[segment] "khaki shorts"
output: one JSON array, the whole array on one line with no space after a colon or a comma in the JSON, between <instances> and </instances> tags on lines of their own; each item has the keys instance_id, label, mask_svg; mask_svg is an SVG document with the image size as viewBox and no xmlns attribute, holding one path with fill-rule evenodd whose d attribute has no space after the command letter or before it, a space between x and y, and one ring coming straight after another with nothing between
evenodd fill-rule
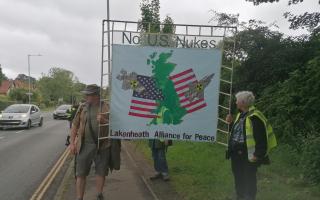
<instances>
[{"instance_id":1,"label":"khaki shorts","mask_svg":"<svg viewBox=\"0 0 320 200\"><path fill-rule=\"evenodd\" d=\"M95 144L92 144L84 143L82 148L79 154L77 154L76 159L76 176L87 176L89 175L91 166L94 161L95 167L95 174L101 176L107 176L108 174L110 155L110 148L102 149L99 150L99 154L97 154L97 149Z\"/></svg>"}]
</instances>

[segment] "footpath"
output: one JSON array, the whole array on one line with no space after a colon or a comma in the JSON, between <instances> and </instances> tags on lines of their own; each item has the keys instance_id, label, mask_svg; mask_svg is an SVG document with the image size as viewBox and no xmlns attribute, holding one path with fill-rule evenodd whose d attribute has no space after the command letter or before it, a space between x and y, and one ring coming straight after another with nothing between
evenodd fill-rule
<instances>
[{"instance_id":1,"label":"footpath","mask_svg":"<svg viewBox=\"0 0 320 200\"><path fill-rule=\"evenodd\" d=\"M121 169L118 171L114 171L107 176L104 192L105 200L178 200L182 200L174 190L170 182L165 182L161 180L152 181L148 180L150 176L154 175L154 171L150 161L146 159L144 155L136 149L133 143L125 141L126 142L122 142L121 161ZM54 200L76 200L75 182L74 175L74 162L72 158L68 168L68 169L56 194ZM96 198L94 167L93 167L90 174L87 178L86 190L84 200L95 200Z\"/></svg>"}]
</instances>

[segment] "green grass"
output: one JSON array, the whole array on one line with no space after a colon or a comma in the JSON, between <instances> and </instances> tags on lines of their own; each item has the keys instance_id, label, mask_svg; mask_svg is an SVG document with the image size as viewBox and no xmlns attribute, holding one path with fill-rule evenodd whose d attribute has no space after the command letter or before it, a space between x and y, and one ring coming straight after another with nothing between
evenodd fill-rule
<instances>
[{"instance_id":1,"label":"green grass","mask_svg":"<svg viewBox=\"0 0 320 200\"><path fill-rule=\"evenodd\" d=\"M233 182L233 178L230 166L230 161L225 159L225 147L217 144L182 142L174 142L173 146L169 148L167 156L172 183L179 194L187 200L224 200L231 199L234 195ZM271 153L271 165L260 167L258 171L258 191L257 200L320 200L320 185L309 185L305 183L298 168L290 163L293 156L286 148L281 146ZM151 154L146 142L139 141L135 143L138 147L147 157L151 162Z\"/></svg>"}]
</instances>

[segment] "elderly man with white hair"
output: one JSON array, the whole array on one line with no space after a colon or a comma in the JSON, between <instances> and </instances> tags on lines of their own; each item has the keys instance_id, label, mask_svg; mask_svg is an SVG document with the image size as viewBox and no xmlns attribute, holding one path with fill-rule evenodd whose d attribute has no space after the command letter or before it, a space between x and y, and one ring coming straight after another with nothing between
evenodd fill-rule
<instances>
[{"instance_id":1,"label":"elderly man with white hair","mask_svg":"<svg viewBox=\"0 0 320 200\"><path fill-rule=\"evenodd\" d=\"M255 97L251 91L241 91L236 94L236 104L239 111L234 121L229 113L225 120L230 124L232 124L231 133L228 145L227 158L231 158L231 166L234 177L237 200L255 200L257 189L257 182L256 178L257 168L262 164L268 164L270 163L268 155L271 149L277 145L276 139L271 126L264 115L254 107Z\"/></svg>"}]
</instances>

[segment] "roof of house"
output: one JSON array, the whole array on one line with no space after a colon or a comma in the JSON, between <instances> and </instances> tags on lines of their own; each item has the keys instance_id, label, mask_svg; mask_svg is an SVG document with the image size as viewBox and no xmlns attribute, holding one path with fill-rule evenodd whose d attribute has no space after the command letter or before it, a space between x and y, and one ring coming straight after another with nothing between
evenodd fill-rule
<instances>
[{"instance_id":1,"label":"roof of house","mask_svg":"<svg viewBox=\"0 0 320 200\"><path fill-rule=\"evenodd\" d=\"M7 80L3 80L0 86L0 94L7 94L8 90L9 90L11 85L11 81Z\"/></svg>"},{"instance_id":2,"label":"roof of house","mask_svg":"<svg viewBox=\"0 0 320 200\"><path fill-rule=\"evenodd\" d=\"M24 82L25 81L17 80L17 79L13 81L13 83L16 89L17 88L21 88L28 89L28 85L29 87L28 83Z\"/></svg>"}]
</instances>

